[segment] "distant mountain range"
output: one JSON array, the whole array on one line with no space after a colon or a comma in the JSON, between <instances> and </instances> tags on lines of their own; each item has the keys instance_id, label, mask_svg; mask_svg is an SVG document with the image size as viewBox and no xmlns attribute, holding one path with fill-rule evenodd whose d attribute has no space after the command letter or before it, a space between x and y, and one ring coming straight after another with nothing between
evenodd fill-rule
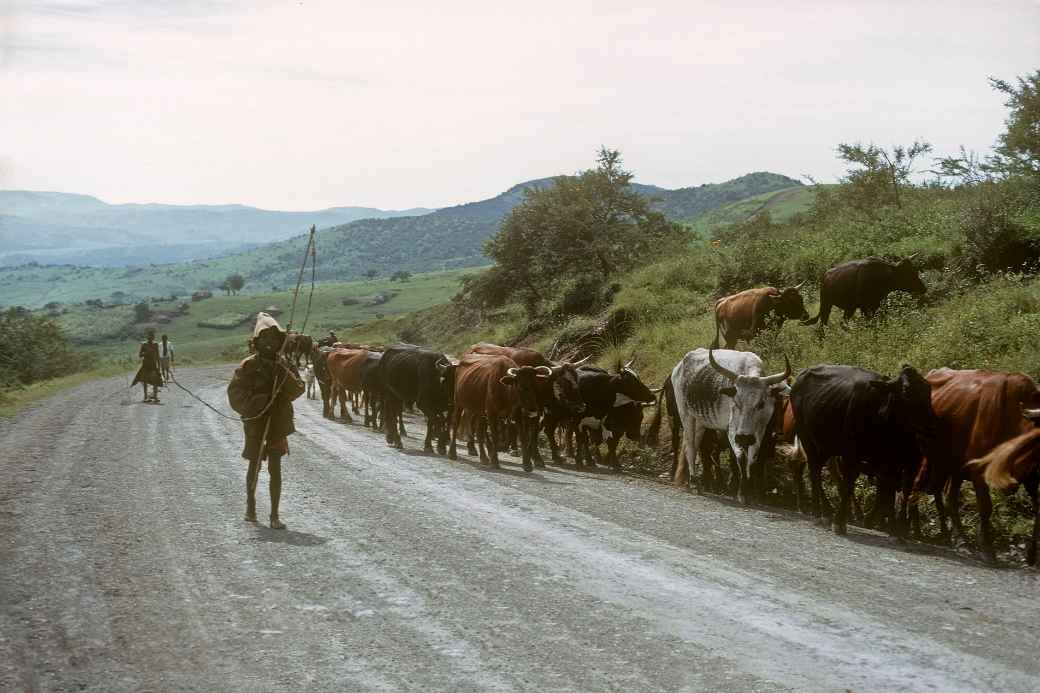
<instances>
[{"instance_id":1,"label":"distant mountain range","mask_svg":"<svg viewBox=\"0 0 1040 693\"><path fill-rule=\"evenodd\" d=\"M203 258L289 238L304 231L312 224L325 228L365 218L387 218L428 214L431 210L423 208L395 211L364 207L338 207L314 211L296 212L273 211L238 205L108 204L91 196L56 192L0 191L0 264L20 264L30 261L43 263L112 266L172 262Z\"/></svg>"},{"instance_id":2,"label":"distant mountain range","mask_svg":"<svg viewBox=\"0 0 1040 693\"><path fill-rule=\"evenodd\" d=\"M215 288L231 273L240 273L246 280L246 293L294 285L306 240L305 230L313 223L321 229L317 237L317 273L320 281L356 279L373 270L381 277L399 270L418 272L481 266L490 262L483 254L483 243L496 232L503 218L523 199L525 189L550 185L552 177L523 182L492 198L438 210L419 215L359 219L328 227L328 211L309 213L266 212L244 207L188 208L204 218L220 217L220 209L243 210L243 216L221 218L228 235L243 233L232 219L262 218L262 214L281 215L298 235L291 238L264 243L240 237L205 239L211 253L208 257L180 257L178 262L163 264L145 257L157 243L145 232L146 226L137 226L125 247L75 251L69 259L55 249L49 257L29 257L42 265L70 264L78 267L14 266L25 250L0 258L0 302L10 305L40 306L50 301L72 302L105 297L116 290L135 300L151 296L185 295L198 289ZM671 190L651 185L633 184L634 189L651 199L653 206L673 220L694 223L698 218L728 204L767 193L801 187L797 180L778 174L757 171L726 182ZM53 216L67 227L77 220L76 214L66 208ZM233 253L219 244L237 242L256 245ZM164 227L166 235L185 234L173 225ZM177 246L165 246L156 250L165 253L178 252ZM0 193L0 210L11 211L11 205L4 206L5 193ZM179 248L187 255L199 250L183 244ZM278 227L273 224L260 233L278 234ZM70 197L94 202L88 209L105 204L80 196ZM44 218L45 210L38 205L31 213ZM112 267L118 253L123 260L124 267ZM104 207L137 208L151 205L113 205ZM79 229L113 228L77 224ZM23 206L21 213L8 216L28 217ZM108 262L94 261L99 255ZM209 229L222 228L215 223Z\"/></svg>"}]
</instances>

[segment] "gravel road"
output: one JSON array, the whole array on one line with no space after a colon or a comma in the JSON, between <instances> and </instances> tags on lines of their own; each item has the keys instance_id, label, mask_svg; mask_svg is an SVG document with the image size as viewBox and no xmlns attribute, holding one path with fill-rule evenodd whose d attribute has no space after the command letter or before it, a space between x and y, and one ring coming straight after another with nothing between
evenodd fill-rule
<instances>
[{"instance_id":1,"label":"gravel road","mask_svg":"<svg viewBox=\"0 0 1040 693\"><path fill-rule=\"evenodd\" d=\"M525 475L514 461L496 471L421 453L414 420L402 455L364 427L324 421L317 402L300 399L281 506L288 532L267 529L266 471L260 479L259 526L245 523L240 424L220 418L176 390L164 391L162 406L140 404L138 389L127 402L116 378L73 389L0 424L6 457L0 492L0 691L214 691L321 690L523 691L971 690L1036 692L1040 687L1040 576L1033 570L987 568L923 546L898 547L884 537L852 528L844 539L789 513L741 507L641 480L555 467ZM180 370L180 380L226 411L223 391L231 368Z\"/></svg>"}]
</instances>

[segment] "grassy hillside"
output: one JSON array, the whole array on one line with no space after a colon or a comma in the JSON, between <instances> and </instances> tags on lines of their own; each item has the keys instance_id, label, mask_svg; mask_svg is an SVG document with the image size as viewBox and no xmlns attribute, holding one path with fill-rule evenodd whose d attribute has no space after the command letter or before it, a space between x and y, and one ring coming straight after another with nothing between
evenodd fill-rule
<instances>
[{"instance_id":1,"label":"grassy hillside","mask_svg":"<svg viewBox=\"0 0 1040 693\"><path fill-rule=\"evenodd\" d=\"M364 219L318 232L318 270L321 281L356 280L372 269L385 276L399 270L418 272L474 267L489 263L482 251L483 242L495 232L505 215L523 199L524 188L548 185L550 178L519 184L494 198L440 210L423 216L382 219ZM216 288L230 273L241 273L247 281L244 291L254 293L292 286L306 241L304 235L223 257L173 264L145 267L106 268L66 266L0 267L0 304L39 307L53 301L68 303L94 299L108 300L114 291L122 291L129 300L174 294L184 295L201 288ZM671 190L637 184L636 190L654 200L654 206L677 221L736 200L798 184L795 180L775 174L754 173L723 183Z\"/></svg>"},{"instance_id":2,"label":"grassy hillside","mask_svg":"<svg viewBox=\"0 0 1040 693\"><path fill-rule=\"evenodd\" d=\"M278 318L285 325L288 321L293 292L287 290L229 297L221 296L189 304L188 314L175 317L169 324L134 324L132 307L120 306L105 308L74 306L54 319L74 343L105 362L136 354L138 341L147 327L153 327L159 334L166 333L174 343L180 363L233 360L242 356L252 325L251 315L272 305L284 311ZM369 322L391 323L393 317L413 312L446 302L458 289L459 271L449 271L414 276L407 283L382 280L321 284L316 287L306 332L320 336L332 329L345 339L359 333L357 326ZM310 287L305 285L301 290L295 321L295 328L302 328ZM175 314L183 300L152 303L153 312ZM200 326L200 322L207 325L223 325L230 329ZM386 340L397 339L397 333L386 334Z\"/></svg>"},{"instance_id":3,"label":"grassy hillside","mask_svg":"<svg viewBox=\"0 0 1040 693\"><path fill-rule=\"evenodd\" d=\"M814 188L806 186L795 186L748 197L728 204L687 220L691 227L703 236L718 227L746 222L758 214L768 213L775 222L789 221L794 215L807 212L811 209L815 194Z\"/></svg>"}]
</instances>

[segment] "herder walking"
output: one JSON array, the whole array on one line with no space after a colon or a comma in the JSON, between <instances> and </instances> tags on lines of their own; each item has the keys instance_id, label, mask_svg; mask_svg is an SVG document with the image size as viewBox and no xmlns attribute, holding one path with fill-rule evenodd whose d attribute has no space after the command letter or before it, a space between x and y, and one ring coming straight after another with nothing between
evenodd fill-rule
<instances>
[{"instance_id":1,"label":"herder walking","mask_svg":"<svg viewBox=\"0 0 1040 693\"><path fill-rule=\"evenodd\" d=\"M245 521L257 522L255 493L262 461L267 460L270 479L270 528L275 529L286 529L278 517L281 489L281 459L289 453L288 436L294 432L292 401L299 397L305 390L296 368L280 353L287 334L274 318L265 313L259 313L253 335L256 352L245 359L236 370L227 390L230 405L244 420L245 443L242 455L249 462L246 478L247 502Z\"/></svg>"},{"instance_id":2,"label":"herder walking","mask_svg":"<svg viewBox=\"0 0 1040 693\"><path fill-rule=\"evenodd\" d=\"M164 383L161 371L159 351L159 346L155 341L155 331L150 329L146 332L146 341L141 344L139 351L139 357L141 364L131 386L140 382L143 386L144 394L143 402L159 404L158 390ZM153 388L151 398L147 392L150 384Z\"/></svg>"},{"instance_id":3,"label":"herder walking","mask_svg":"<svg viewBox=\"0 0 1040 693\"><path fill-rule=\"evenodd\" d=\"M159 352L162 375L165 382L168 383L172 378L171 372L174 361L174 349L166 334L162 334L160 339Z\"/></svg>"}]
</instances>

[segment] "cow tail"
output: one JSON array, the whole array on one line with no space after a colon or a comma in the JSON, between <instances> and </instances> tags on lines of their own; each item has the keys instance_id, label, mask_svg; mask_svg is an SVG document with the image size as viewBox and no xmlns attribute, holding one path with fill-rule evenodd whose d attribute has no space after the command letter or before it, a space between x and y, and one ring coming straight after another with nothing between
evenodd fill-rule
<instances>
[{"instance_id":1,"label":"cow tail","mask_svg":"<svg viewBox=\"0 0 1040 693\"><path fill-rule=\"evenodd\" d=\"M715 337L711 346L712 349L719 349L720 345L720 320L718 306L718 300L714 307L714 315L716 330Z\"/></svg>"},{"instance_id":2,"label":"cow tail","mask_svg":"<svg viewBox=\"0 0 1040 693\"><path fill-rule=\"evenodd\" d=\"M967 466L974 474L981 474L986 483L992 488L1005 489L1015 486L1040 467L1040 429L1035 429L999 445L984 457L969 462Z\"/></svg>"},{"instance_id":3,"label":"cow tail","mask_svg":"<svg viewBox=\"0 0 1040 693\"><path fill-rule=\"evenodd\" d=\"M800 441L796 435L793 443L780 445L776 448L777 452L791 461L803 464L808 460Z\"/></svg>"},{"instance_id":4,"label":"cow tail","mask_svg":"<svg viewBox=\"0 0 1040 693\"><path fill-rule=\"evenodd\" d=\"M659 441L659 434L662 418L662 402L664 398L667 386L670 380L670 375L662 385L661 390L657 395L653 416L644 435L644 444L656 447Z\"/></svg>"}]
</instances>

